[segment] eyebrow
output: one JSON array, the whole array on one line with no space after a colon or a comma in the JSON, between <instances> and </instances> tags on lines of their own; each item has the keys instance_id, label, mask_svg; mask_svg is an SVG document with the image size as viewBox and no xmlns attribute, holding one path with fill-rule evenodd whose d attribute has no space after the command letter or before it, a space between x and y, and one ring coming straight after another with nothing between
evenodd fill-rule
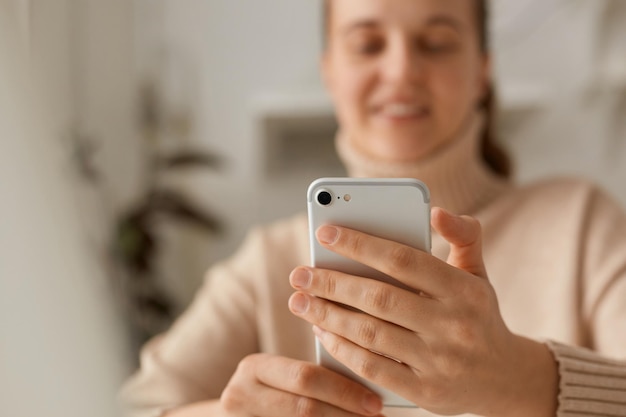
<instances>
[{"instance_id":1,"label":"eyebrow","mask_svg":"<svg viewBox=\"0 0 626 417\"><path fill-rule=\"evenodd\" d=\"M374 19L363 19L365 20L358 21L355 23L351 24L343 29L342 32L345 34L349 34L349 33L359 29L365 28L365 29L369 28L373 28L377 26L378 26L379 22Z\"/></svg>"},{"instance_id":2,"label":"eyebrow","mask_svg":"<svg viewBox=\"0 0 626 417\"><path fill-rule=\"evenodd\" d=\"M431 17L426 20L424 26L436 26L441 25L450 27L458 32L460 32L462 28L462 24L457 20L448 16L444 15L436 15ZM347 27L342 31L344 34L348 34L353 31L360 29L364 29L373 28L380 24L380 22L374 18L368 19L367 18L360 21L355 22Z\"/></svg>"},{"instance_id":3,"label":"eyebrow","mask_svg":"<svg viewBox=\"0 0 626 417\"><path fill-rule=\"evenodd\" d=\"M442 15L438 15L430 18L426 21L426 26L430 26L443 25L451 27L457 31L461 31L462 25L459 21L455 19L448 16Z\"/></svg>"}]
</instances>

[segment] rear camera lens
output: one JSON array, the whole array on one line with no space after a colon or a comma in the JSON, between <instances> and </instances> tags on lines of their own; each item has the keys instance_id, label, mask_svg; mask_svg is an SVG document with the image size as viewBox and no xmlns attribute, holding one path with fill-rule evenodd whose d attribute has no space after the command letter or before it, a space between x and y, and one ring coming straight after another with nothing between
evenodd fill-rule
<instances>
[{"instance_id":1,"label":"rear camera lens","mask_svg":"<svg viewBox=\"0 0 626 417\"><path fill-rule=\"evenodd\" d=\"M320 191L317 195L317 199L318 203L324 206L331 204L332 200L332 196L329 192L325 191Z\"/></svg>"}]
</instances>

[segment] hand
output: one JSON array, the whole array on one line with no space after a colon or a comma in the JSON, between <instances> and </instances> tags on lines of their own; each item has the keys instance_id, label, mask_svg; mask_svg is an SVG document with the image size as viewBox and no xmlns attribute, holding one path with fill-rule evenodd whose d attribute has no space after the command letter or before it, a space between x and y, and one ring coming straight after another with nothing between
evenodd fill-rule
<instances>
[{"instance_id":1,"label":"hand","mask_svg":"<svg viewBox=\"0 0 626 417\"><path fill-rule=\"evenodd\" d=\"M326 248L383 272L413 289L409 291L378 281L327 270L304 267L295 268L290 278L293 287L299 290L289 299L292 312L313 324L317 336L330 354L360 376L393 391L430 411L440 414L473 413L483 415L512 415L511 408L522 410L538 409L522 407L538 400L520 393L532 393L532 388L525 390L525 384L536 379L534 364L550 358L547 348L511 333L501 317L495 292L488 280L482 258L480 225L474 218L454 216L440 209L432 209L432 227L452 245L447 263L416 249L345 228L326 226L317 230L317 238ZM351 311L327 300L350 306L369 314Z\"/></svg>"},{"instance_id":2,"label":"hand","mask_svg":"<svg viewBox=\"0 0 626 417\"><path fill-rule=\"evenodd\" d=\"M246 357L242 360L220 398L221 407L226 416L249 417L289 417L298 416L307 417L318 416L339 417L374 416L382 411L382 403L379 397L361 385L332 371L316 365L283 357L261 354L257 354Z\"/></svg>"}]
</instances>

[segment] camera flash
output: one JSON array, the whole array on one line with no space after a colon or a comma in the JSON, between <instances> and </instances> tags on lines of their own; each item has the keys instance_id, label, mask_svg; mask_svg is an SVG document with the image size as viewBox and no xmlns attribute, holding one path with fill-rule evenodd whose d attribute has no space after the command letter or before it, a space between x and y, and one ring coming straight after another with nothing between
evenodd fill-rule
<instances>
[{"instance_id":1,"label":"camera flash","mask_svg":"<svg viewBox=\"0 0 626 417\"><path fill-rule=\"evenodd\" d=\"M345 194L344 197L343 197L346 202L349 202L351 200L351 196L349 194Z\"/></svg>"}]
</instances>

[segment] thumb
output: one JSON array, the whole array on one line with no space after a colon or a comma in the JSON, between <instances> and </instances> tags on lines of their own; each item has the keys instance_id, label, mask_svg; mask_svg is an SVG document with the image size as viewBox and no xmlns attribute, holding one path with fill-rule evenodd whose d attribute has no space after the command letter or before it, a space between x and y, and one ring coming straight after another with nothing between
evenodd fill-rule
<instances>
[{"instance_id":1,"label":"thumb","mask_svg":"<svg viewBox=\"0 0 626 417\"><path fill-rule=\"evenodd\" d=\"M449 243L451 248L447 261L448 264L477 276L487 279L487 275L482 256L482 234L480 222L471 216L456 216L443 209L438 207L434 207L431 212L431 223L434 230L442 236Z\"/></svg>"}]
</instances>

